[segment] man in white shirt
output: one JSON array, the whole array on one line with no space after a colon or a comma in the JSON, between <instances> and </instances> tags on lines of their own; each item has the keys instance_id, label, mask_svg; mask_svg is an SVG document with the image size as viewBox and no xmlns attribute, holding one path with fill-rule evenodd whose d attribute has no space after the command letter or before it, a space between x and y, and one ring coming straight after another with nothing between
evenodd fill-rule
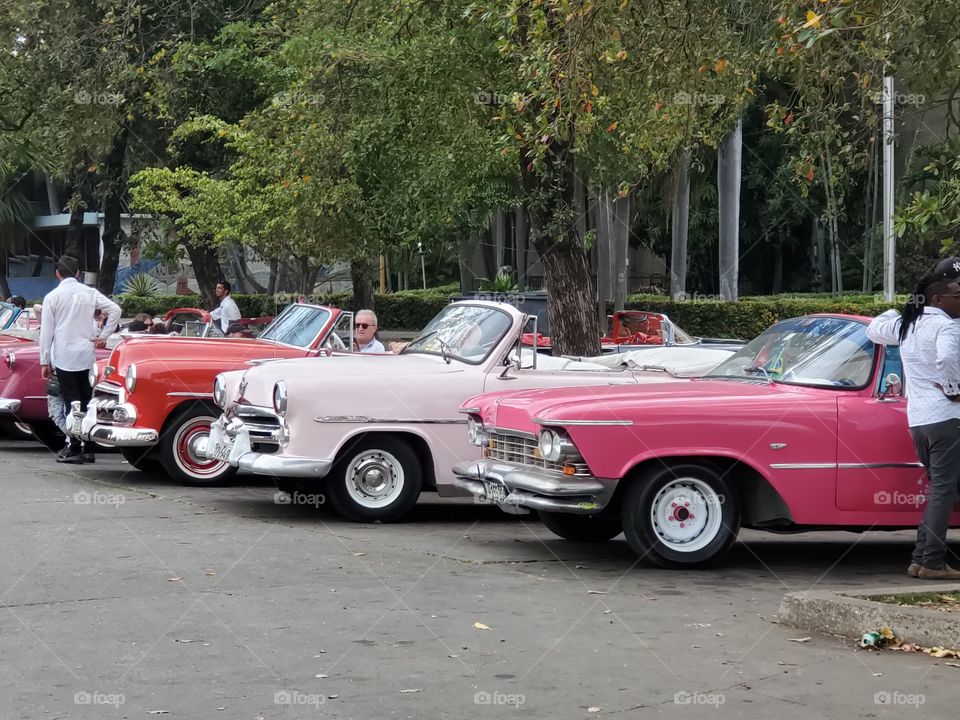
<instances>
[{"instance_id":1,"label":"man in white shirt","mask_svg":"<svg viewBox=\"0 0 960 720\"><path fill-rule=\"evenodd\" d=\"M211 318L215 321L219 322L222 332L226 335L231 324L242 318L239 309L235 301L230 297L231 287L230 283L225 280L221 280L215 288L215 292L220 301L219 307L211 312Z\"/></svg>"},{"instance_id":2,"label":"man in white shirt","mask_svg":"<svg viewBox=\"0 0 960 720\"><path fill-rule=\"evenodd\" d=\"M382 343L375 337L378 326L378 321L374 311L367 309L362 309L355 314L354 327L354 351L362 353L385 353L386 351Z\"/></svg>"},{"instance_id":3,"label":"man in white shirt","mask_svg":"<svg viewBox=\"0 0 960 720\"><path fill-rule=\"evenodd\" d=\"M929 491L908 575L930 580L959 580L960 572L946 564L947 551L946 539L950 516L960 490L960 324L956 323L960 315L960 258L949 258L938 263L933 272L923 276L901 315L890 309L873 320L866 334L876 344L899 345L905 375L908 423L919 458L927 471Z\"/></svg>"},{"instance_id":4,"label":"man in white shirt","mask_svg":"<svg viewBox=\"0 0 960 720\"><path fill-rule=\"evenodd\" d=\"M107 338L115 329L121 316L120 307L93 288L78 283L79 266L77 260L69 256L62 256L56 266L56 274L60 284L43 299L40 336L41 370L44 380L50 380L55 369L64 403L69 408L74 401L79 401L84 411L92 396L92 389L89 382L89 371L96 361L95 348L105 346ZM78 438L70 438L70 452L57 461L72 464L91 463L95 461L91 443L82 448ZM98 308L108 317L99 336L94 336L94 314ZM51 367L51 356L56 362L55 368Z\"/></svg>"}]
</instances>

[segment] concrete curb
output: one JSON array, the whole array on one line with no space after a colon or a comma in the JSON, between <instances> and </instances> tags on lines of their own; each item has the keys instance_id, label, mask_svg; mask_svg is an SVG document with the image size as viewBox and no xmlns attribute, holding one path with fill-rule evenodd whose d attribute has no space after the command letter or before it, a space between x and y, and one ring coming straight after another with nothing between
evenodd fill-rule
<instances>
[{"instance_id":1,"label":"concrete curb","mask_svg":"<svg viewBox=\"0 0 960 720\"><path fill-rule=\"evenodd\" d=\"M855 592L813 591L789 593L783 598L778 616L781 623L805 630L859 639L864 633L876 630L885 625L889 626L900 640L925 646L941 646L949 648L960 648L960 614L938 612L933 610L883 603L868 599L873 596L894 594L952 592L960 591L958 584L925 584L908 587L887 587L859 590Z\"/></svg>"}]
</instances>

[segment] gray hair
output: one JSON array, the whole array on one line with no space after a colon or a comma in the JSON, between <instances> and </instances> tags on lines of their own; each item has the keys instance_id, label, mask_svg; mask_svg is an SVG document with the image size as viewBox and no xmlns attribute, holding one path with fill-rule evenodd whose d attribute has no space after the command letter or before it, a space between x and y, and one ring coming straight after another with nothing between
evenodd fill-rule
<instances>
[{"instance_id":1,"label":"gray hair","mask_svg":"<svg viewBox=\"0 0 960 720\"><path fill-rule=\"evenodd\" d=\"M361 315L369 315L373 321L373 325L379 327L379 325L377 317L373 310L369 309L361 309L355 312L355 321L359 320Z\"/></svg>"}]
</instances>

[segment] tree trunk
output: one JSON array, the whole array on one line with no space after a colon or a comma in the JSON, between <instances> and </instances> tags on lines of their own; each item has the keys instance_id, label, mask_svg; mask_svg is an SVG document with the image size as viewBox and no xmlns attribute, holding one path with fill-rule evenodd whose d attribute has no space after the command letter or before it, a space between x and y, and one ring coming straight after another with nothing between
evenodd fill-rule
<instances>
[{"instance_id":1,"label":"tree trunk","mask_svg":"<svg viewBox=\"0 0 960 720\"><path fill-rule=\"evenodd\" d=\"M742 120L738 120L733 130L723 139L718 150L718 199L719 221L719 293L721 300L734 301L738 300L739 228L742 144Z\"/></svg>"},{"instance_id":2,"label":"tree trunk","mask_svg":"<svg viewBox=\"0 0 960 720\"><path fill-rule=\"evenodd\" d=\"M113 293L124 235L121 222L122 208L122 199L125 188L124 175L125 158L128 141L128 131L125 126L114 139L111 149L102 165L103 174L106 179L107 189L102 202L104 217L104 228L101 238L103 248L97 285L98 290L106 295Z\"/></svg>"},{"instance_id":3,"label":"tree trunk","mask_svg":"<svg viewBox=\"0 0 960 720\"><path fill-rule=\"evenodd\" d=\"M597 198L597 241L596 245L597 271L597 315L601 328L605 328L607 324L607 305L613 298L611 274L612 263L611 259L612 249L611 229L608 192L604 190L599 190Z\"/></svg>"},{"instance_id":4,"label":"tree trunk","mask_svg":"<svg viewBox=\"0 0 960 720\"><path fill-rule=\"evenodd\" d=\"M675 171L673 193L671 239L672 243L671 256L670 279L671 296L673 300L683 300L686 296L686 282L688 258L688 243L690 178L689 173L691 153L688 148L680 153Z\"/></svg>"},{"instance_id":5,"label":"tree trunk","mask_svg":"<svg viewBox=\"0 0 960 720\"><path fill-rule=\"evenodd\" d=\"M7 299L12 295L10 288L7 274L8 270L7 263L8 263L6 255L4 255L4 271L0 275L0 298Z\"/></svg>"},{"instance_id":6,"label":"tree trunk","mask_svg":"<svg viewBox=\"0 0 960 720\"><path fill-rule=\"evenodd\" d=\"M473 280L474 276L471 270L470 263L476 243L478 240L475 231L468 234L461 233L458 242L458 262L460 281L460 291L463 296L473 292Z\"/></svg>"},{"instance_id":7,"label":"tree trunk","mask_svg":"<svg viewBox=\"0 0 960 720\"><path fill-rule=\"evenodd\" d=\"M81 202L80 206L73 209L70 214L69 222L65 238L64 249L63 254L81 260L83 253L83 226L85 211L85 207Z\"/></svg>"},{"instance_id":8,"label":"tree trunk","mask_svg":"<svg viewBox=\"0 0 960 720\"><path fill-rule=\"evenodd\" d=\"M40 277L42 273L44 264L46 257L45 251L41 249L42 250L38 251L37 259L32 270L31 277Z\"/></svg>"},{"instance_id":9,"label":"tree trunk","mask_svg":"<svg viewBox=\"0 0 960 720\"><path fill-rule=\"evenodd\" d=\"M772 286L771 290L772 294L778 294L782 291L783 269L783 239L784 233L782 227L778 229L778 236L774 250L774 262Z\"/></svg>"},{"instance_id":10,"label":"tree trunk","mask_svg":"<svg viewBox=\"0 0 960 720\"><path fill-rule=\"evenodd\" d=\"M522 292L526 290L526 278L528 267L529 227L525 206L521 206L516 209L516 220L515 224L516 232L516 253L517 257L516 274L518 290Z\"/></svg>"},{"instance_id":11,"label":"tree trunk","mask_svg":"<svg viewBox=\"0 0 960 720\"><path fill-rule=\"evenodd\" d=\"M375 265L369 258L359 258L352 261L350 266L353 289L353 308L355 312L361 309L374 309L375 302L374 287Z\"/></svg>"},{"instance_id":12,"label":"tree trunk","mask_svg":"<svg viewBox=\"0 0 960 720\"><path fill-rule=\"evenodd\" d=\"M277 294L277 280L279 262L275 259L274 259L270 261L270 267L267 292L271 296Z\"/></svg>"},{"instance_id":13,"label":"tree trunk","mask_svg":"<svg viewBox=\"0 0 960 720\"><path fill-rule=\"evenodd\" d=\"M629 270L629 242L631 211L631 199L629 196L617 199L613 204L613 214L614 220L612 237L613 243L614 281L614 311L624 310L628 292Z\"/></svg>"},{"instance_id":14,"label":"tree trunk","mask_svg":"<svg viewBox=\"0 0 960 720\"><path fill-rule=\"evenodd\" d=\"M570 217L569 212L573 205L575 180L572 154L568 145L558 140L550 145L543 170L536 173L532 169L532 157L521 156L521 176L530 216L530 238L543 264L545 284L547 290L551 340L554 354L587 356L600 355L600 328L595 308L596 288L589 271L588 258L576 227L576 217ZM565 215L570 219L559 229L557 220Z\"/></svg>"},{"instance_id":15,"label":"tree trunk","mask_svg":"<svg viewBox=\"0 0 960 720\"><path fill-rule=\"evenodd\" d=\"M223 277L223 271L218 257L213 248L212 238L197 238L189 241L182 239L181 241L187 251L199 289L202 300L205 307L215 308L218 304L215 292L216 285Z\"/></svg>"}]
</instances>

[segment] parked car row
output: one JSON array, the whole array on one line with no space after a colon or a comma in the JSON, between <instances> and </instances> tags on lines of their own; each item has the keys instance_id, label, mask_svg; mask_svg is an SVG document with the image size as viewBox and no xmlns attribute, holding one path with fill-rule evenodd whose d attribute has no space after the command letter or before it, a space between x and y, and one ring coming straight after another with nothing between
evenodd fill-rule
<instances>
[{"instance_id":1,"label":"parked car row","mask_svg":"<svg viewBox=\"0 0 960 720\"><path fill-rule=\"evenodd\" d=\"M535 352L536 320L515 307L498 302L465 301L448 304L400 354L352 354L352 314L318 305L291 305L256 339L129 337L98 362L93 399L86 412L73 414L73 433L118 449L137 470L161 469L182 483L220 484L239 471L271 477L282 492L323 493L339 513L354 521L402 520L425 489L447 495L472 495L514 514L536 514L558 536L577 541L606 541L622 533L639 557L665 567L693 567L716 561L734 544L741 526L786 533L818 528L896 528L917 526L924 501L925 478L908 433L899 350L873 345L866 336L867 317L827 314L783 320L749 342L676 342L677 330L652 313L621 319L647 325L611 335L613 340L659 336L661 342L617 343L617 352L589 358L556 357Z\"/></svg>"}]
</instances>

